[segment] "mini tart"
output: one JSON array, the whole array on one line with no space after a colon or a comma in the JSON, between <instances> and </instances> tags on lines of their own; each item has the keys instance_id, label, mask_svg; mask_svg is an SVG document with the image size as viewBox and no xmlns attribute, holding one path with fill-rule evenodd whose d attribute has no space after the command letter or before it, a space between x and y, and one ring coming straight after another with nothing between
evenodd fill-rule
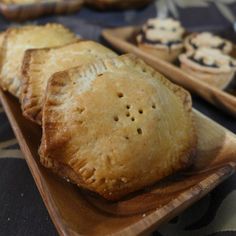
<instances>
[{"instance_id":1,"label":"mini tart","mask_svg":"<svg viewBox=\"0 0 236 236\"><path fill-rule=\"evenodd\" d=\"M195 50L199 48L204 47L221 50L223 54L229 54L232 50L233 46L231 42L218 36L212 34L208 32L204 32L200 33L194 33L188 36L185 40L184 45L187 51L190 51Z\"/></svg>"},{"instance_id":2,"label":"mini tart","mask_svg":"<svg viewBox=\"0 0 236 236\"><path fill-rule=\"evenodd\" d=\"M200 79L205 82L216 87L223 89L229 84L233 77L235 72L236 66L236 61L229 56L224 54L220 51L216 49L204 48L200 48L195 51L190 51L186 53L179 56L179 59L181 63L181 68L189 74L195 77Z\"/></svg>"},{"instance_id":3,"label":"mini tart","mask_svg":"<svg viewBox=\"0 0 236 236\"><path fill-rule=\"evenodd\" d=\"M136 37L136 40L139 47L140 48L148 53L152 54L162 59L170 62L175 60L181 52L183 48L183 36L184 30L179 21L174 20L170 18L164 19L152 18L154 19L150 19L145 23L140 32Z\"/></svg>"}]
</instances>

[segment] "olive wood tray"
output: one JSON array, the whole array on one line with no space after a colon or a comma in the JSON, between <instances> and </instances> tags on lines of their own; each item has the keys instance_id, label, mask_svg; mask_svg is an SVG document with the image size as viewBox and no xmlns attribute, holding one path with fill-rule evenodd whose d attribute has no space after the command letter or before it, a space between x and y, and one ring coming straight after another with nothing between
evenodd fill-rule
<instances>
[{"instance_id":1,"label":"olive wood tray","mask_svg":"<svg viewBox=\"0 0 236 236\"><path fill-rule=\"evenodd\" d=\"M103 37L114 47L122 52L126 52L133 53L137 55L143 59L149 64L166 76L173 82L182 86L188 90L200 96L206 100L210 103L236 117L236 81L232 88L230 88L232 93L235 93L235 96L227 92L211 86L188 74L175 65L165 61L157 57L147 53L140 49L136 46L134 41L134 37L140 29L139 27L129 26L130 27L125 27L110 29L105 29L102 33ZM236 57L236 49L235 47L232 56Z\"/></svg>"},{"instance_id":2,"label":"olive wood tray","mask_svg":"<svg viewBox=\"0 0 236 236\"><path fill-rule=\"evenodd\" d=\"M43 2L24 4L7 4L0 1L0 11L8 20L19 21L24 21L24 20L36 18L43 15L54 14L65 14L74 12L80 9L84 1L85 0L64 0L47 2L47 1Z\"/></svg>"},{"instance_id":3,"label":"olive wood tray","mask_svg":"<svg viewBox=\"0 0 236 236\"><path fill-rule=\"evenodd\" d=\"M236 160L236 136L232 133L216 123L194 110L194 117L198 139L197 155L193 166L189 169L183 172L178 173L159 182L155 185L133 194L117 202L110 202L103 199L98 196L85 191L58 177L42 166L39 161L38 148L40 144L41 134L41 128L27 120L22 116L19 102L14 97L7 93L0 90L0 99L16 136L33 177L53 222L55 225L60 235L68 235L72 236L81 235L129 235L142 235L147 234L155 230L161 224L171 219L210 191L225 179L235 172Z\"/></svg>"}]
</instances>

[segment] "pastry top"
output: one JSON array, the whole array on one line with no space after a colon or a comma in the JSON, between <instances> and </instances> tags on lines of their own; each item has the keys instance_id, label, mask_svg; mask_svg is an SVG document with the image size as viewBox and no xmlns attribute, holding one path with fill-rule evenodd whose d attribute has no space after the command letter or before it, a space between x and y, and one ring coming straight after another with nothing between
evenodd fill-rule
<instances>
[{"instance_id":1,"label":"pastry top","mask_svg":"<svg viewBox=\"0 0 236 236\"><path fill-rule=\"evenodd\" d=\"M23 74L23 82L21 96L21 101L23 113L26 117L35 122L41 125L41 111L47 84L50 77L56 72L62 71L76 66L80 66L93 61L93 60L107 57L107 58L116 56L116 54L109 49L95 42L91 41L79 41L67 45L54 48L38 49L31 49L26 51L24 58L22 70Z\"/></svg>"},{"instance_id":2,"label":"pastry top","mask_svg":"<svg viewBox=\"0 0 236 236\"><path fill-rule=\"evenodd\" d=\"M200 48L195 51L190 51L186 53L179 56L180 61L199 70L207 72L216 73L222 72L223 73L227 73L232 71L236 69L236 62L233 58L228 55L222 53L220 50L208 48Z\"/></svg>"},{"instance_id":3,"label":"pastry top","mask_svg":"<svg viewBox=\"0 0 236 236\"><path fill-rule=\"evenodd\" d=\"M232 51L232 43L229 41L213 34L208 32L203 32L201 33L194 33L187 37L185 41L185 45L187 50L195 50L201 47L206 47L210 48L217 49L221 50L223 53L228 54Z\"/></svg>"},{"instance_id":4,"label":"pastry top","mask_svg":"<svg viewBox=\"0 0 236 236\"><path fill-rule=\"evenodd\" d=\"M1 78L0 83L3 89L7 90L19 98L20 93L21 77L21 70L24 54L27 49L36 48L40 48L56 46L63 45L77 40L76 35L70 31L70 30L59 24L49 24L42 26L32 25L19 28L11 28L7 30L6 35L4 40L1 54L2 58L1 69Z\"/></svg>"},{"instance_id":5,"label":"pastry top","mask_svg":"<svg viewBox=\"0 0 236 236\"><path fill-rule=\"evenodd\" d=\"M85 188L96 192L108 199L116 200L127 194L152 184L158 180L178 170L187 167L191 162L191 158L196 146L196 138L191 110L191 98L188 92L178 86L173 84L142 61L133 56L125 55L116 58L100 60L95 63L54 74L49 81L43 111L43 136L40 151L41 162L46 166L53 169Z\"/></svg>"},{"instance_id":6,"label":"pastry top","mask_svg":"<svg viewBox=\"0 0 236 236\"><path fill-rule=\"evenodd\" d=\"M153 18L154 19L149 19L144 25L142 28L141 32L137 37L137 41L139 44L141 43L154 46L157 47L182 47L182 39L184 31L184 30L179 21L174 20L170 18L165 19Z\"/></svg>"}]
</instances>

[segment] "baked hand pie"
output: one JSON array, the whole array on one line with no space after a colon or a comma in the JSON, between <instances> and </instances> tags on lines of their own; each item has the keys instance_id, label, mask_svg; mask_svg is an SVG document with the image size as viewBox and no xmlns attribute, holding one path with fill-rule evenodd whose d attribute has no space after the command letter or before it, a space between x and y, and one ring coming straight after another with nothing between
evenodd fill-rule
<instances>
[{"instance_id":1,"label":"baked hand pie","mask_svg":"<svg viewBox=\"0 0 236 236\"><path fill-rule=\"evenodd\" d=\"M55 48L37 49L33 49L27 50L24 57L22 70L23 72L23 80L21 96L21 103L22 107L23 115L29 119L40 124L41 124L42 115L41 111L48 80L54 73L68 69L72 67L79 66L83 65L97 59L103 59L101 58L116 56L116 54L109 49L95 42L91 41L80 41L74 43L59 47Z\"/></svg>"},{"instance_id":2,"label":"baked hand pie","mask_svg":"<svg viewBox=\"0 0 236 236\"><path fill-rule=\"evenodd\" d=\"M180 55L179 59L181 63L181 68L189 74L199 79L204 82L208 83L210 85L223 89L229 84L232 79L233 79L236 67L236 61L229 56L216 49L204 48L200 48L195 51L190 51L184 54Z\"/></svg>"},{"instance_id":3,"label":"baked hand pie","mask_svg":"<svg viewBox=\"0 0 236 236\"><path fill-rule=\"evenodd\" d=\"M185 38L185 47L187 51L190 51L195 50L199 48L204 47L215 49L217 49L221 51L225 54L229 54L232 51L233 47L232 43L229 41L213 34L208 32L204 32L200 33L194 33Z\"/></svg>"},{"instance_id":4,"label":"baked hand pie","mask_svg":"<svg viewBox=\"0 0 236 236\"><path fill-rule=\"evenodd\" d=\"M181 25L179 21L174 20L170 18L164 19L154 18L148 20L144 25L139 33L136 38L139 48L162 59L170 62L175 60L181 52L183 48L183 35L185 31Z\"/></svg>"},{"instance_id":5,"label":"baked hand pie","mask_svg":"<svg viewBox=\"0 0 236 236\"><path fill-rule=\"evenodd\" d=\"M14 95L14 96L19 97L20 93L21 79L21 70L24 54L27 49L36 48L40 48L57 46L67 44L76 41L77 39L76 35L70 31L70 30L59 24L48 24L43 26L26 26L19 28L11 28L6 31L6 35L3 44L1 52L1 58L2 56L1 65L0 80L0 84L3 89L8 91Z\"/></svg>"},{"instance_id":6,"label":"baked hand pie","mask_svg":"<svg viewBox=\"0 0 236 236\"><path fill-rule=\"evenodd\" d=\"M193 155L196 149L196 137L191 108L191 98L188 92L178 86L173 84L142 61L133 56L125 55L118 57L100 60L94 63L57 73L52 76L48 84L45 102L44 104L42 125L43 135L39 153L42 164L62 176L68 178L79 186L97 193L109 200L117 200L130 193L143 188L177 171L187 167L192 163Z\"/></svg>"}]
</instances>

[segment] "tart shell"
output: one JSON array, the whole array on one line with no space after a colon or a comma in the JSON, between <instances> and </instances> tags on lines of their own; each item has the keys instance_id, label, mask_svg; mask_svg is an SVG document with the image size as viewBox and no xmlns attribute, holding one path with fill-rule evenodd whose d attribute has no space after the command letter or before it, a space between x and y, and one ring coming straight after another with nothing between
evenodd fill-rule
<instances>
[{"instance_id":1,"label":"tart shell","mask_svg":"<svg viewBox=\"0 0 236 236\"><path fill-rule=\"evenodd\" d=\"M138 44L138 47L142 50L149 54L155 55L154 56L166 61L171 62L175 61L179 55L182 51L183 49L183 45L177 46L176 45L170 49L167 47L160 46L160 47L148 45L146 44Z\"/></svg>"}]
</instances>

